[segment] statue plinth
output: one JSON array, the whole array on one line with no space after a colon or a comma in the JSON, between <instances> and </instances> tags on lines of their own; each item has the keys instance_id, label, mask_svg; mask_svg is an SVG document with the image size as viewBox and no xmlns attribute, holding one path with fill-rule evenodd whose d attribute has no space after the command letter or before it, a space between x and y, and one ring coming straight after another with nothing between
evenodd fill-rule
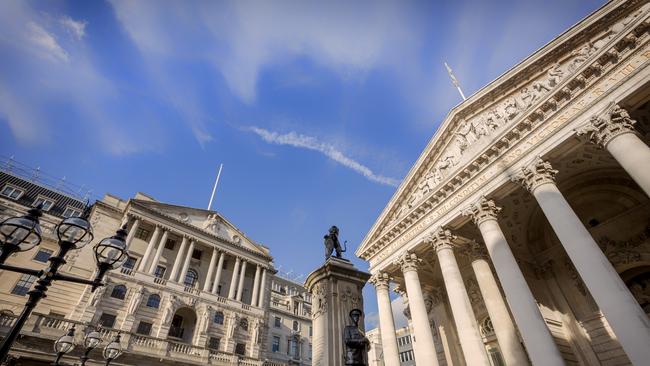
<instances>
[{"instance_id":1,"label":"statue plinth","mask_svg":"<svg viewBox=\"0 0 650 366\"><path fill-rule=\"evenodd\" d=\"M312 343L312 366L344 366L345 347L343 342L344 330L346 326L353 325L349 315L352 309L363 309L363 302L362 289L370 277L368 273L357 270L350 261L334 257L330 257L324 265L309 274L305 282L305 286L312 295L312 324L313 328ZM359 323L363 332L363 318Z\"/></svg>"}]
</instances>

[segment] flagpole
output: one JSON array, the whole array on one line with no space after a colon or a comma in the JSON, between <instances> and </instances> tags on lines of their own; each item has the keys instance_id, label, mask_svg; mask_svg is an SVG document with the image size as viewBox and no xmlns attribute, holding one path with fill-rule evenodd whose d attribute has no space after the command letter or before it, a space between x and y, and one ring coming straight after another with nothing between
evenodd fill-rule
<instances>
[{"instance_id":1,"label":"flagpole","mask_svg":"<svg viewBox=\"0 0 650 366\"><path fill-rule=\"evenodd\" d=\"M458 81L454 75L451 68L449 66L445 61L444 64L450 77L452 82L457 89L461 96L464 102L465 99L466 101L466 98L462 90Z\"/></svg>"},{"instance_id":2,"label":"flagpole","mask_svg":"<svg viewBox=\"0 0 650 366\"><path fill-rule=\"evenodd\" d=\"M218 172L213 188L207 209L210 210L212 205L213 200L216 190L220 177L222 171L223 165L224 164L220 164L220 166Z\"/></svg>"}]
</instances>

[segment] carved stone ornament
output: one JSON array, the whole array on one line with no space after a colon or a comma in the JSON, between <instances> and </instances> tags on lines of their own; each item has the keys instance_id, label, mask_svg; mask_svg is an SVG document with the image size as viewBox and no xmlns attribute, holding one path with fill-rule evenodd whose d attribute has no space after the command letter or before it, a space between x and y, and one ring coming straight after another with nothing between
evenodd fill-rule
<instances>
[{"instance_id":1,"label":"carved stone ornament","mask_svg":"<svg viewBox=\"0 0 650 366\"><path fill-rule=\"evenodd\" d=\"M618 105L613 105L603 116L592 116L586 125L576 131L578 136L584 135L588 135L591 141L604 148L615 138L623 134L630 133L636 133L633 125L637 122L631 119L629 113Z\"/></svg>"},{"instance_id":2,"label":"carved stone ornament","mask_svg":"<svg viewBox=\"0 0 650 366\"><path fill-rule=\"evenodd\" d=\"M478 201L471 205L465 210L463 212L464 215L469 216L473 219L474 223L478 226L483 222L487 220L496 220L498 215L502 209L496 205L496 204L493 200L489 200L483 195Z\"/></svg>"},{"instance_id":3,"label":"carved stone ornament","mask_svg":"<svg viewBox=\"0 0 650 366\"><path fill-rule=\"evenodd\" d=\"M431 297L433 307L437 306L444 302L446 296L446 292L444 288L445 287L440 286L439 287L435 287L430 290L429 293Z\"/></svg>"},{"instance_id":4,"label":"carved stone ornament","mask_svg":"<svg viewBox=\"0 0 650 366\"><path fill-rule=\"evenodd\" d=\"M397 263L403 271L401 272L417 271L418 267L422 261L415 253L406 252L398 259Z\"/></svg>"},{"instance_id":5,"label":"carved stone ornament","mask_svg":"<svg viewBox=\"0 0 650 366\"><path fill-rule=\"evenodd\" d=\"M485 260L489 259L489 257L485 245L482 244L476 241L472 241L472 242L468 244L466 253L471 261L480 260Z\"/></svg>"},{"instance_id":6,"label":"carved stone ornament","mask_svg":"<svg viewBox=\"0 0 650 366\"><path fill-rule=\"evenodd\" d=\"M327 312L328 302L323 283L319 283L315 285L312 296L313 296L313 318L315 319L320 315Z\"/></svg>"},{"instance_id":7,"label":"carved stone ornament","mask_svg":"<svg viewBox=\"0 0 650 366\"><path fill-rule=\"evenodd\" d=\"M480 292L480 289L475 279L472 278L466 281L466 288L471 304L477 309L483 309L484 307L482 296Z\"/></svg>"},{"instance_id":8,"label":"carved stone ornament","mask_svg":"<svg viewBox=\"0 0 650 366\"><path fill-rule=\"evenodd\" d=\"M542 157L538 157L531 165L522 168L520 172L512 177L513 182L519 183L532 193L538 187L544 184L555 183L555 176L558 172L557 170L553 169L550 163L540 158Z\"/></svg>"},{"instance_id":9,"label":"carved stone ornament","mask_svg":"<svg viewBox=\"0 0 650 366\"><path fill-rule=\"evenodd\" d=\"M456 239L456 236L452 234L450 230L442 228L439 229L431 233L426 237L425 241L433 247L436 252L445 249L452 249L454 245L452 241Z\"/></svg>"},{"instance_id":10,"label":"carved stone ornament","mask_svg":"<svg viewBox=\"0 0 650 366\"><path fill-rule=\"evenodd\" d=\"M389 275L387 273L381 272L377 272L376 274L372 275L370 279L369 280L370 284L371 282L377 290L382 289L388 290L391 279Z\"/></svg>"}]
</instances>

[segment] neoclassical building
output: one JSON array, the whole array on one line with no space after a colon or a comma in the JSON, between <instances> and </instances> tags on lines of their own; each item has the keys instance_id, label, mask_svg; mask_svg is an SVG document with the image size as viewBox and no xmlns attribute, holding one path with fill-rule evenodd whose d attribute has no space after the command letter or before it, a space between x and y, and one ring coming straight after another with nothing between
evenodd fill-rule
<instances>
[{"instance_id":1,"label":"neoclassical building","mask_svg":"<svg viewBox=\"0 0 650 366\"><path fill-rule=\"evenodd\" d=\"M357 250L356 255L369 262L378 299L383 354L385 365L400 365L389 293L391 285L408 303L415 340L414 352L417 365L491 365L487 349L497 347L507 365L648 365L650 356L650 146L650 5L647 1L611 1L451 110ZM481 335L486 327L494 329L495 341Z\"/></svg>"},{"instance_id":2,"label":"neoclassical building","mask_svg":"<svg viewBox=\"0 0 650 366\"><path fill-rule=\"evenodd\" d=\"M124 365L196 364L261 366L265 360L270 281L275 272L268 248L253 241L217 212L162 203L139 192L133 199L124 200L108 195L93 205L89 220L94 229L94 239L91 244L67 256L62 272L91 279L96 268L92 246L103 238L111 236L125 223L128 227L129 258L122 268L109 272L105 279L106 285L91 294L89 286L56 282L23 328L21 337L10 352L15 362L25 365L49 364L54 360L51 343L73 326L77 328L76 339L81 344L85 333L98 324L105 343L119 333L125 352L116 362ZM66 216L81 215L86 205L82 200L5 171L0 171L0 218L21 215L40 202L45 204L41 225L44 231L43 242L34 250L13 255L6 263L33 268L44 268L47 260L58 247L53 227ZM15 320L26 300L26 294L37 278L0 270L0 334L5 333ZM88 365L103 363L100 349L91 355ZM82 351L78 346L76 351L62 360L72 365Z\"/></svg>"}]
</instances>

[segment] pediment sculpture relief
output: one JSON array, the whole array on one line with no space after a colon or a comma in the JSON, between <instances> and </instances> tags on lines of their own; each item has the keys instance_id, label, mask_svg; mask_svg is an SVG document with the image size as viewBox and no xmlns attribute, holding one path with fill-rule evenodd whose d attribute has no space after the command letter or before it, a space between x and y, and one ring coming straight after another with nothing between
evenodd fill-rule
<instances>
[{"instance_id":1,"label":"pediment sculpture relief","mask_svg":"<svg viewBox=\"0 0 650 366\"><path fill-rule=\"evenodd\" d=\"M217 214L208 215L202 226L203 229L223 238L231 240L230 235L224 224Z\"/></svg>"}]
</instances>

